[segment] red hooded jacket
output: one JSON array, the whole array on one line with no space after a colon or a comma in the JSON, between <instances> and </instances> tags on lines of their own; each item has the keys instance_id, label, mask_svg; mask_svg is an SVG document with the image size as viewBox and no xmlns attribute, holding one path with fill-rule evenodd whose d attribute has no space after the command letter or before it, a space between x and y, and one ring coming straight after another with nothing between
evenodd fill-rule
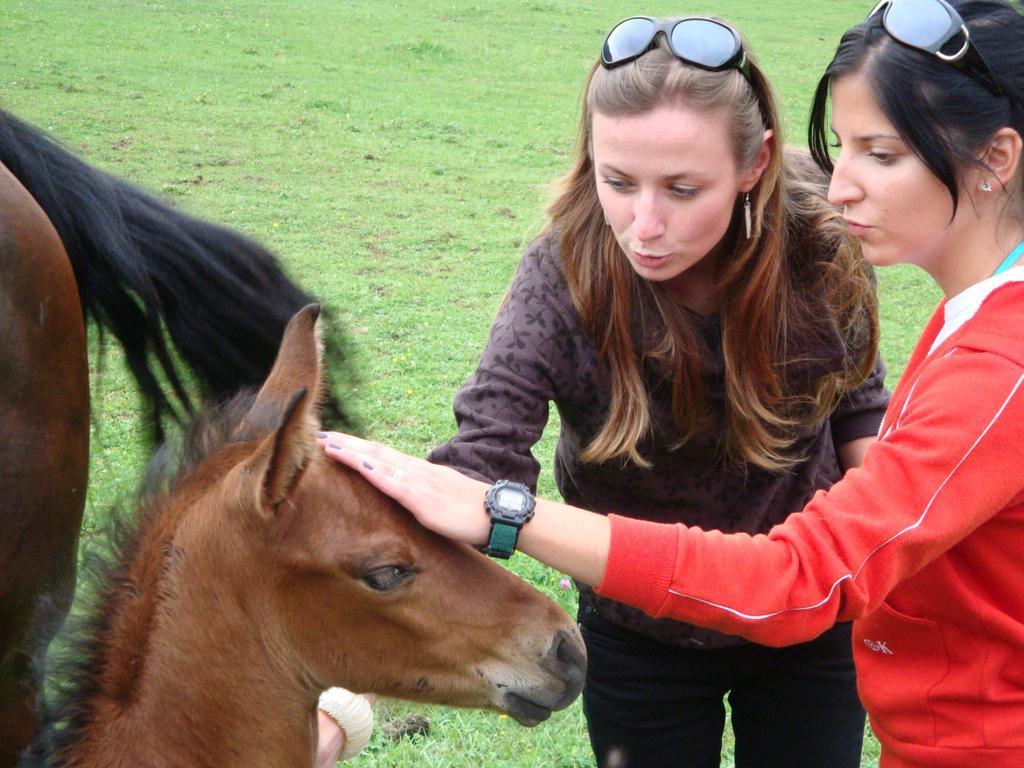
<instances>
[{"instance_id":1,"label":"red hooded jacket","mask_svg":"<svg viewBox=\"0 0 1024 768\"><path fill-rule=\"evenodd\" d=\"M652 614L704 625L774 646L810 640L838 621L854 620L854 650L860 695L883 748L882 766L1017 768L1024 765L1024 282L1009 282L992 289L969 320L931 351L945 320L942 304L928 324L892 397L877 443L869 447L863 464L764 536L733 535L612 516L612 538L608 566L598 593L637 606Z\"/></svg>"}]
</instances>

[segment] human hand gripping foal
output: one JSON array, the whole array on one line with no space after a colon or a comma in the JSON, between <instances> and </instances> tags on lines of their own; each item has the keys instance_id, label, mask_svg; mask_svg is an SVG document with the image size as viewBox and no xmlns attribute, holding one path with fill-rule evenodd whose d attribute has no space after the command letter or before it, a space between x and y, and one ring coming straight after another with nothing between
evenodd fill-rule
<instances>
[{"instance_id":1,"label":"human hand gripping foal","mask_svg":"<svg viewBox=\"0 0 1024 768\"><path fill-rule=\"evenodd\" d=\"M357 694L340 687L335 687L322 692L318 706L318 742L314 768L333 768L337 762L347 760L356 755L367 745L373 732L374 719L372 707L377 698L374 694Z\"/></svg>"}]
</instances>

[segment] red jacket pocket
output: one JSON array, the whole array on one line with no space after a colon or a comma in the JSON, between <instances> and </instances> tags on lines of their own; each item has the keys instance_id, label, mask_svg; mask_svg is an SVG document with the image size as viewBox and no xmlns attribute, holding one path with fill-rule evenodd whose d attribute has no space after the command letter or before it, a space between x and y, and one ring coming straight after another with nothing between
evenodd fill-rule
<instances>
[{"instance_id":1,"label":"red jacket pocket","mask_svg":"<svg viewBox=\"0 0 1024 768\"><path fill-rule=\"evenodd\" d=\"M883 603L878 610L862 620L855 622L853 632L854 655L858 677L858 691L863 704L882 740L888 736L903 742L932 745L936 742L935 723L929 700L929 691L946 676L949 666L949 658L936 622L904 615Z\"/></svg>"}]
</instances>

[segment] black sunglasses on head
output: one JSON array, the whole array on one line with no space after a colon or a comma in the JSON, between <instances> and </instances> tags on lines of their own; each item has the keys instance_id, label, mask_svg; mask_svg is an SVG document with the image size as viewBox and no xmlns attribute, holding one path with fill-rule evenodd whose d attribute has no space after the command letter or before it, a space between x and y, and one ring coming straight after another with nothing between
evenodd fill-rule
<instances>
[{"instance_id":1,"label":"black sunglasses on head","mask_svg":"<svg viewBox=\"0 0 1024 768\"><path fill-rule=\"evenodd\" d=\"M686 64L713 71L736 68L751 82L750 69L739 34L731 27L717 20L701 17L693 17L670 21L660 21L650 17L638 16L625 19L617 24L607 36L602 49L601 62L604 67L610 69L630 62L642 56L654 47L657 35L664 34L673 55Z\"/></svg>"},{"instance_id":2,"label":"black sunglasses on head","mask_svg":"<svg viewBox=\"0 0 1024 768\"><path fill-rule=\"evenodd\" d=\"M1000 86L992 70L976 47L971 43L969 31L958 12L945 0L881 0L869 14L868 19L882 11L882 27L895 40L907 46L929 53L958 68L990 90L995 96L1004 96L1004 92Z\"/></svg>"}]
</instances>

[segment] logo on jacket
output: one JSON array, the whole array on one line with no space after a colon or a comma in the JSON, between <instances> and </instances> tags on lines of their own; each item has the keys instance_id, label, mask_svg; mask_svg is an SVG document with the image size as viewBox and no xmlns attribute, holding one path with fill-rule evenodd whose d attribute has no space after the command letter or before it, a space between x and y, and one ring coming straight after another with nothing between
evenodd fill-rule
<instances>
[{"instance_id":1,"label":"logo on jacket","mask_svg":"<svg viewBox=\"0 0 1024 768\"><path fill-rule=\"evenodd\" d=\"M895 655L893 651L887 646L886 642L865 638L863 641L869 650L878 653L890 655Z\"/></svg>"}]
</instances>

